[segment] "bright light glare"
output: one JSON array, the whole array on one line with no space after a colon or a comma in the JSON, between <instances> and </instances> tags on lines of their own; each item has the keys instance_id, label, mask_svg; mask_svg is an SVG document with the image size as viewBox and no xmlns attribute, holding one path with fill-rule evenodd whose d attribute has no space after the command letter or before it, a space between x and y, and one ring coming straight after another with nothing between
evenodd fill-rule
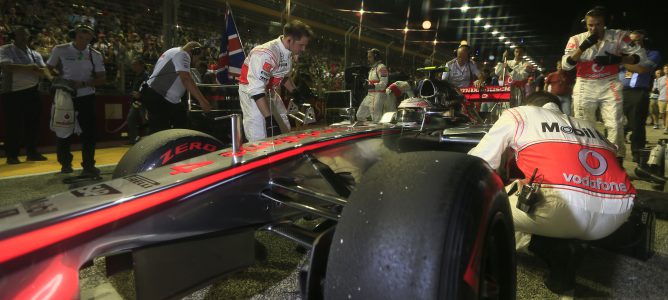
<instances>
[{"instance_id":1,"label":"bright light glare","mask_svg":"<svg viewBox=\"0 0 668 300\"><path fill-rule=\"evenodd\" d=\"M491 34L496 35L500 33L496 30L495 30L491 32L493 33Z\"/></svg>"},{"instance_id":2,"label":"bright light glare","mask_svg":"<svg viewBox=\"0 0 668 300\"><path fill-rule=\"evenodd\" d=\"M475 17L474 20L475 23L478 23L482 20L481 15L480 17L479 15Z\"/></svg>"},{"instance_id":3,"label":"bright light glare","mask_svg":"<svg viewBox=\"0 0 668 300\"><path fill-rule=\"evenodd\" d=\"M422 24L423 29L430 29L431 27L431 22L429 20L425 20Z\"/></svg>"},{"instance_id":4,"label":"bright light glare","mask_svg":"<svg viewBox=\"0 0 668 300\"><path fill-rule=\"evenodd\" d=\"M461 12L466 13L468 11L470 7L469 8L468 4L463 4L465 5L462 5L461 9L460 7Z\"/></svg>"},{"instance_id":5,"label":"bright light glare","mask_svg":"<svg viewBox=\"0 0 668 300\"><path fill-rule=\"evenodd\" d=\"M491 28L491 25L488 23L483 26L484 28L484 29L488 30L487 29Z\"/></svg>"}]
</instances>

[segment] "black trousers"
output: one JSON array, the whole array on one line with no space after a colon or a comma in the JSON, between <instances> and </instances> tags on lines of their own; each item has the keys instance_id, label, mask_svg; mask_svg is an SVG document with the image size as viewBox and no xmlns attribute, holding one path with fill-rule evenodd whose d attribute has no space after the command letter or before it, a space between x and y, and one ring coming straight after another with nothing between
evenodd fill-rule
<instances>
[{"instance_id":1,"label":"black trousers","mask_svg":"<svg viewBox=\"0 0 668 300\"><path fill-rule=\"evenodd\" d=\"M34 87L18 91L2 94L3 115L5 130L5 151L7 157L18 157L20 151L21 139L26 149L27 156L38 154L36 146L38 138L41 108L41 99L36 85Z\"/></svg>"},{"instance_id":2,"label":"black trousers","mask_svg":"<svg viewBox=\"0 0 668 300\"><path fill-rule=\"evenodd\" d=\"M91 94L86 96L78 97L72 99L74 108L77 114L77 120L82 131L80 135L80 139L82 146L82 167L85 169L94 167L95 163L94 157L97 135L96 128L95 95ZM73 157L70 150L72 136L65 138L57 138L57 158L59 163L63 166L71 166Z\"/></svg>"},{"instance_id":3,"label":"black trousers","mask_svg":"<svg viewBox=\"0 0 668 300\"><path fill-rule=\"evenodd\" d=\"M645 88L625 88L623 91L623 110L628 122L627 125L627 131L631 131L631 135L630 140L632 153L637 153L637 151L644 148L646 144L646 134L645 123L648 116L649 98L649 91Z\"/></svg>"},{"instance_id":4,"label":"black trousers","mask_svg":"<svg viewBox=\"0 0 668 300\"><path fill-rule=\"evenodd\" d=\"M142 89L142 102L148 112L150 134L164 130L174 128L187 128L187 109L184 101L174 104L168 101L162 96L149 87Z\"/></svg>"}]
</instances>

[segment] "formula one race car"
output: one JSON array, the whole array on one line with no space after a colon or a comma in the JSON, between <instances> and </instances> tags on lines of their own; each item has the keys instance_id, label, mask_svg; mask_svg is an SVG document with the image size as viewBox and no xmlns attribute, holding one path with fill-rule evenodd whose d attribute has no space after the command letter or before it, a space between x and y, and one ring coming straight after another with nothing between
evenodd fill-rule
<instances>
[{"instance_id":1,"label":"formula one race car","mask_svg":"<svg viewBox=\"0 0 668 300\"><path fill-rule=\"evenodd\" d=\"M309 257L300 277L302 299L444 299L515 298L515 257L512 218L502 179L480 159L466 154L480 139L488 127L477 124L460 113L452 113L442 96L461 98L461 94L447 83L430 82L435 89L417 105L403 107L390 124L343 125L286 134L239 147L225 148L216 138L191 130L167 130L143 139L130 149L117 166L112 180L0 209L0 299L70 299L79 297L79 270L94 258L106 256L108 268L116 257L131 254L138 299L171 298L186 294L217 277L253 265L255 257L255 231L265 230L294 241L309 250ZM295 221L302 219L318 220L318 226L308 230Z\"/></svg>"}]
</instances>

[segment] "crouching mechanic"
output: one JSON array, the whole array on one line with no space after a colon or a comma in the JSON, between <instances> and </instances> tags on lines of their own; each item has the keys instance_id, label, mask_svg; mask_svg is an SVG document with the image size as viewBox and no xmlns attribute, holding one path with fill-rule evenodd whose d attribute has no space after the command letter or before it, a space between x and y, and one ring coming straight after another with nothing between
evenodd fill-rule
<instances>
[{"instance_id":1,"label":"crouching mechanic","mask_svg":"<svg viewBox=\"0 0 668 300\"><path fill-rule=\"evenodd\" d=\"M297 93L295 85L290 78L283 79L291 71L293 55L299 55L304 51L313 33L309 25L297 20L292 20L283 27L283 35L273 40L252 49L243 64L239 81L239 93L243 117L245 135L249 142L252 142L283 133L282 126L286 132L289 128L286 108L275 90L282 83L293 95L296 100L301 98Z\"/></svg>"},{"instance_id":2,"label":"crouching mechanic","mask_svg":"<svg viewBox=\"0 0 668 300\"><path fill-rule=\"evenodd\" d=\"M618 163L615 156L615 147L602 135L598 133L591 122L566 116L559 109L559 98L543 91L533 93L525 99L524 106L507 109L480 142L469 154L480 157L489 163L492 168L499 168L504 152L509 149L513 152L519 169L527 179L517 181L521 186L536 171L535 182L543 182L536 196L538 201L528 213L517 208L518 196L510 192L509 198L516 234L516 246L518 250L526 248L548 261L551 269L546 285L553 291L567 291L575 286L575 273L572 248L559 247L559 242L550 238L592 240L604 238L621 226L630 214L635 196L635 190L628 176ZM560 262L560 256L566 260Z\"/></svg>"},{"instance_id":3,"label":"crouching mechanic","mask_svg":"<svg viewBox=\"0 0 668 300\"><path fill-rule=\"evenodd\" d=\"M403 95L406 95L411 98L414 97L413 84L408 81L396 81L389 86L385 91L387 96L386 100L384 104L384 112L395 112L397 109L397 104L398 100L401 100Z\"/></svg>"}]
</instances>

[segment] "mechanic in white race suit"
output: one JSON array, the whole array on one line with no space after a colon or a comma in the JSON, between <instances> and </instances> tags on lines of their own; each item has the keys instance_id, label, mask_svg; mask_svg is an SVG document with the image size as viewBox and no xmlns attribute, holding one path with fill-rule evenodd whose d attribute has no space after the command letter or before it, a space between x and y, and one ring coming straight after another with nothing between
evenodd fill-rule
<instances>
[{"instance_id":1,"label":"mechanic in white race suit","mask_svg":"<svg viewBox=\"0 0 668 300\"><path fill-rule=\"evenodd\" d=\"M509 149L513 152L518 168L526 178L515 182L521 185L527 182L536 169L535 182L543 182L537 196L539 201L529 213L517 208L518 196L514 192L509 197L515 231L516 249L536 252L529 243L553 238L566 239L593 240L604 238L621 226L630 215L636 193L628 176L615 158L614 146L607 141L603 135L597 132L593 123L567 116L560 111L558 98L550 93L542 91L533 93L526 98L523 106L507 109L480 142L469 154L483 158L494 169L499 168L505 152ZM574 285L574 268L569 281ZM555 253L549 249L548 256Z\"/></svg>"},{"instance_id":2,"label":"mechanic in white race suit","mask_svg":"<svg viewBox=\"0 0 668 300\"><path fill-rule=\"evenodd\" d=\"M414 96L414 89L412 83L408 81L396 81L388 86L388 87L385 91L387 97L385 103L384 112L395 112L397 109L397 104L398 100L401 100L403 95L407 95L408 97L413 98Z\"/></svg>"},{"instance_id":3,"label":"mechanic in white race suit","mask_svg":"<svg viewBox=\"0 0 668 300\"><path fill-rule=\"evenodd\" d=\"M276 90L282 83L295 98L299 98L294 84L290 78L283 79L291 72L293 56L301 54L305 49L313 33L309 26L299 20L292 20L284 26L282 35L275 39L252 49L243 64L239 81L239 94L243 117L245 135L249 142L252 142L283 133L278 122L282 122L285 128L289 129L289 125L286 108Z\"/></svg>"},{"instance_id":4,"label":"mechanic in white race suit","mask_svg":"<svg viewBox=\"0 0 668 300\"><path fill-rule=\"evenodd\" d=\"M369 116L371 116L373 122L379 122L384 112L386 97L385 90L388 84L388 70L381 60L381 54L378 49L372 48L367 53L367 57L368 61L371 65L366 83L368 93L360 105L356 116L359 121L366 121Z\"/></svg>"},{"instance_id":5,"label":"mechanic in white race suit","mask_svg":"<svg viewBox=\"0 0 668 300\"><path fill-rule=\"evenodd\" d=\"M509 106L514 107L520 105L526 95L525 86L529 77L530 66L528 62L524 60L525 50L524 45L517 45L513 51L514 57L512 60L508 60L509 53L506 49L503 54L503 61L496 65L494 72L498 76L500 85L510 85L511 89L511 98Z\"/></svg>"},{"instance_id":6,"label":"mechanic in white race suit","mask_svg":"<svg viewBox=\"0 0 668 300\"><path fill-rule=\"evenodd\" d=\"M596 7L586 13L585 20L587 31L571 37L568 41L562 61L562 67L566 71L576 68L576 82L574 86L572 95L574 112L575 117L595 122L597 109L600 109L601 116L606 129L608 140L616 145L617 156L621 160L625 155L625 151L623 127L624 120L623 113L622 84L618 77L620 64L635 64L647 60L645 51L638 45L631 43L629 33L621 30L605 29L607 13L603 7Z\"/></svg>"},{"instance_id":7,"label":"mechanic in white race suit","mask_svg":"<svg viewBox=\"0 0 668 300\"><path fill-rule=\"evenodd\" d=\"M626 173L620 166L615 158L614 147L595 128L591 122L566 116L559 110L559 98L546 92L536 92L526 98L527 105L506 110L481 141L469 154L483 158L493 168L498 168L504 151L509 148L513 150L518 167L528 180L537 167L536 181L542 182L541 194L545 200L538 203L533 214L530 215L516 208L517 197L510 196L515 229L522 232L560 238L575 238L585 240L600 239L610 234L620 226L631 212L635 191Z\"/></svg>"}]
</instances>

